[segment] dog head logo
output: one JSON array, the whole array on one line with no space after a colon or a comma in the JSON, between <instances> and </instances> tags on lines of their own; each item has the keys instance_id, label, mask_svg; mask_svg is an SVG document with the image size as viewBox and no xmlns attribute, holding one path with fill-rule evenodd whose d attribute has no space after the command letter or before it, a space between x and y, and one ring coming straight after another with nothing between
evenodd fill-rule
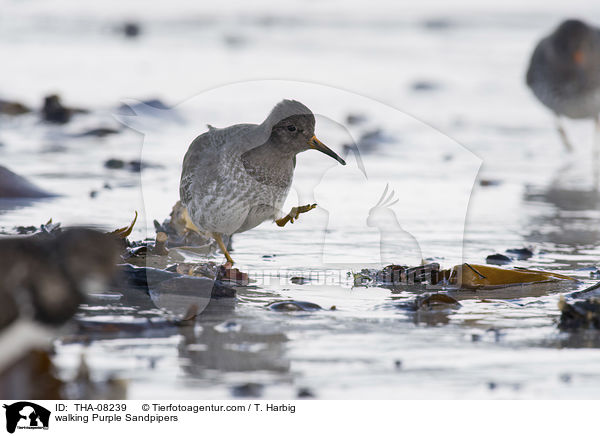
<instances>
[{"instance_id":1,"label":"dog head logo","mask_svg":"<svg viewBox=\"0 0 600 436\"><path fill-rule=\"evenodd\" d=\"M21 401L23 402L17 402L10 405L4 405L6 416L6 428L9 433L14 433L16 429L48 429L50 416L51 412L43 407L31 402Z\"/></svg>"}]
</instances>

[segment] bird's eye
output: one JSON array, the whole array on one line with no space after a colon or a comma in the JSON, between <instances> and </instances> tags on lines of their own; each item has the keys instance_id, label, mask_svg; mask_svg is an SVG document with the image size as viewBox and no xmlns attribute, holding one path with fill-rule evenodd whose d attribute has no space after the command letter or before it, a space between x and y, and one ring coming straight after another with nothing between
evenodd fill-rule
<instances>
[{"instance_id":1,"label":"bird's eye","mask_svg":"<svg viewBox=\"0 0 600 436\"><path fill-rule=\"evenodd\" d=\"M288 131L292 132L296 131L296 127L293 125L288 125L287 128Z\"/></svg>"}]
</instances>

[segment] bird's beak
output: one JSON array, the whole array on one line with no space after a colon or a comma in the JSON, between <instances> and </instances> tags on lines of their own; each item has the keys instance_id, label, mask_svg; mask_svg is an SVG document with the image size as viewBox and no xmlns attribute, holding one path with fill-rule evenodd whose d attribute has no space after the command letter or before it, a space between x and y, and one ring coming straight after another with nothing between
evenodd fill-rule
<instances>
[{"instance_id":1,"label":"bird's beak","mask_svg":"<svg viewBox=\"0 0 600 436\"><path fill-rule=\"evenodd\" d=\"M333 158L343 165L346 165L346 162L338 155L332 150L324 144L317 139L314 135L309 141L310 148L320 151L325 154Z\"/></svg>"},{"instance_id":2,"label":"bird's beak","mask_svg":"<svg viewBox=\"0 0 600 436\"><path fill-rule=\"evenodd\" d=\"M584 54L582 49L575 51L573 55L573 59L576 64L580 66L584 63Z\"/></svg>"}]
</instances>

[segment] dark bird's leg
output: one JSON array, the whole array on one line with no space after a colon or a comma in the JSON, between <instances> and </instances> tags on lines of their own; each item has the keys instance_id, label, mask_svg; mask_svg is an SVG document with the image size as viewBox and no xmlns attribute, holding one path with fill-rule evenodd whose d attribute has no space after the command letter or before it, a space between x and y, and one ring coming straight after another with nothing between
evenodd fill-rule
<instances>
[{"instance_id":1,"label":"dark bird's leg","mask_svg":"<svg viewBox=\"0 0 600 436\"><path fill-rule=\"evenodd\" d=\"M231 266L233 266L234 262L229 253L224 243L223 242L221 235L218 233L213 233L213 236L219 246L219 247L225 256L227 260L227 263Z\"/></svg>"},{"instance_id":2,"label":"dark bird's leg","mask_svg":"<svg viewBox=\"0 0 600 436\"><path fill-rule=\"evenodd\" d=\"M597 192L600 187L600 113L595 118L595 127L593 147L593 158L592 156L593 174L594 188Z\"/></svg>"},{"instance_id":3,"label":"dark bird's leg","mask_svg":"<svg viewBox=\"0 0 600 436\"><path fill-rule=\"evenodd\" d=\"M279 219L275 220L278 226L282 227L286 225L288 222L292 223L298 218L301 213L305 213L313 209L318 205L312 203L311 205L307 205L295 207L292 208L290 212L285 216Z\"/></svg>"},{"instance_id":4,"label":"dark bird's leg","mask_svg":"<svg viewBox=\"0 0 600 436\"><path fill-rule=\"evenodd\" d=\"M566 148L569 153L573 151L573 148L568 138L565 130L559 115L557 113L555 117L556 127L558 132L562 140L562 141Z\"/></svg>"}]
</instances>

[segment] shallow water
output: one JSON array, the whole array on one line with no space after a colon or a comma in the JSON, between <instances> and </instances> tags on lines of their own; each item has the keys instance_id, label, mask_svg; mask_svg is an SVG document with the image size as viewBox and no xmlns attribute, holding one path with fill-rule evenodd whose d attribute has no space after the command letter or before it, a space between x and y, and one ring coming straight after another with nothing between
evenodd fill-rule
<instances>
[{"instance_id":1,"label":"shallow water","mask_svg":"<svg viewBox=\"0 0 600 436\"><path fill-rule=\"evenodd\" d=\"M285 97L299 98L316 113L318 138L339 152L346 143L357 142L364 173L351 153L346 168L313 151L300 156L288 206L316 201L320 206L282 230L270 222L233 238L237 266L255 279L253 287L239 289L237 302L213 301L201 315L196 328L125 329L119 334L92 335L89 343L58 339L56 362L65 378L73 374L83 352L96 378L111 374L128 380L130 398L230 398L250 382L264 386L249 392L267 398L295 398L299 389L308 389L318 398L598 398L600 353L596 336L569 337L556 330L558 296L587 286L600 253L599 198L592 189L591 122L568 122L567 128L577 146L577 154L566 156L549 116L523 85L527 57L536 40L564 17L580 13L600 23L600 8L585 1L562 7L508 2L489 7L460 1L449 13L432 1L416 8L339 6L339 2L313 3L297 2L284 11L271 11L264 2L247 9L178 4L165 11L129 2L103 2L96 11L65 0L52 9L39 2L6 2L0 21L0 49L12 61L3 65L0 95L36 106L46 92L59 91L66 103L94 110L64 126L41 125L33 115L0 120L1 163L61 196L36 202L1 204L0 227L8 232L18 225L38 225L50 218L68 224L92 224L111 229L128 224L135 210L143 212L132 238L152 236L152 220L164 220L176 200L181 159L190 141L209 124L222 126L238 122L260 122L275 102ZM484 263L487 255L525 246L533 247L534 257L510 265L556 270L582 280L572 290L549 287L460 296L460 308L429 316L407 311L400 303L414 299L414 292L351 286L346 273L387 263L414 264L423 258L448 267L461 262ZM129 304L116 296L92 299L80 314L81 319L129 323L162 315L149 303ZM139 131L124 128L114 115L121 100L157 97L179 105L172 111L122 120ZM280 313L268 309L267 304L284 299L311 301L326 311ZM139 19L144 33L137 40L125 40L112 30L122 19ZM104 168L103 162L113 157L155 164L139 173ZM123 127L123 132L100 139L75 136L80 132L101 126ZM387 184L400 201L386 210L374 210ZM384 139L371 148L360 135L380 128ZM351 126L344 120L348 114L365 114L365 123ZM315 278L305 285L290 282L294 275ZM236 83L267 78L281 81ZM480 180L496 182L481 187Z\"/></svg>"}]
</instances>

